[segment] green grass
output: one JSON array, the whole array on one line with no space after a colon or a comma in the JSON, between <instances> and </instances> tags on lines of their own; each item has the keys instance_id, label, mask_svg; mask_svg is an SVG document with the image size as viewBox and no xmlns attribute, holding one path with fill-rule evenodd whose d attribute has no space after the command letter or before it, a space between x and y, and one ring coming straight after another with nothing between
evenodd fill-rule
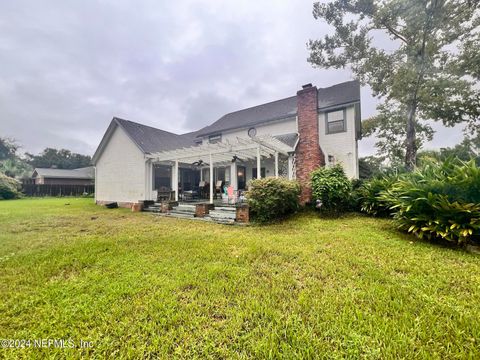
<instances>
[{"instance_id":1,"label":"green grass","mask_svg":"<svg viewBox=\"0 0 480 360\"><path fill-rule=\"evenodd\" d=\"M92 199L65 199L30 199L0 202L0 338L17 339L71 339L77 343L82 339L94 343L91 349L1 349L0 356L7 358L79 358L83 357L136 358L367 358L371 359L416 358L459 359L480 357L480 257L465 252L419 241L397 232L389 221L353 215L338 219L322 219L313 213L304 213L280 224L261 227L236 227L184 220L162 218L121 209L110 210L92 205Z\"/></svg>"}]
</instances>

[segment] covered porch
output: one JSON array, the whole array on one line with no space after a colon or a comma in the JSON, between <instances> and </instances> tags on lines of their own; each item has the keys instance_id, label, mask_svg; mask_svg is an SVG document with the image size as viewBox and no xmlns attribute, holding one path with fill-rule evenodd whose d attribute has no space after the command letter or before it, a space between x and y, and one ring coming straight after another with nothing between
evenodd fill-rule
<instances>
[{"instance_id":1,"label":"covered porch","mask_svg":"<svg viewBox=\"0 0 480 360\"><path fill-rule=\"evenodd\" d=\"M233 204L244 201L244 193L251 179L266 177L281 177L294 179L295 167L294 147L287 144L274 136L266 135L246 139L240 138L223 142L205 144L174 150L155 153L147 155L146 166L146 194L151 196L148 200L168 200L186 202L206 202L225 205Z\"/></svg>"}]
</instances>

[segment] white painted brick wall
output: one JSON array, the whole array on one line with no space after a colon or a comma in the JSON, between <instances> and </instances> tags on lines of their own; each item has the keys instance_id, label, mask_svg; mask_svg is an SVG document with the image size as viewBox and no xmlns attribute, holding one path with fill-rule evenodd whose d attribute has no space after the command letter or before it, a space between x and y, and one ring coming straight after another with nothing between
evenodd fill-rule
<instances>
[{"instance_id":1,"label":"white painted brick wall","mask_svg":"<svg viewBox=\"0 0 480 360\"><path fill-rule=\"evenodd\" d=\"M145 199L145 162L144 155L121 128L117 127L96 164L96 201L136 202Z\"/></svg>"}]
</instances>

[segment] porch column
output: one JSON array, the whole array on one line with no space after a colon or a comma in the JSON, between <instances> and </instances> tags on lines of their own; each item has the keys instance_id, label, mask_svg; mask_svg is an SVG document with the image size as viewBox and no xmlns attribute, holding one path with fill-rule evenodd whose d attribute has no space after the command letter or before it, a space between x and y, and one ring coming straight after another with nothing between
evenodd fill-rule
<instances>
[{"instance_id":1,"label":"porch column","mask_svg":"<svg viewBox=\"0 0 480 360\"><path fill-rule=\"evenodd\" d=\"M179 169L178 164L178 160L175 160L174 171L172 175L172 177L174 180L174 185L173 189L175 192L175 201L178 201L179 197L178 190L178 173Z\"/></svg>"},{"instance_id":2,"label":"porch column","mask_svg":"<svg viewBox=\"0 0 480 360\"><path fill-rule=\"evenodd\" d=\"M210 204L213 204L213 188L214 190L213 183L213 167L212 156L213 155L209 154L209 159L210 171L209 175L210 179L210 185L209 183L210 191Z\"/></svg>"},{"instance_id":3,"label":"porch column","mask_svg":"<svg viewBox=\"0 0 480 360\"><path fill-rule=\"evenodd\" d=\"M146 162L145 181L145 194L144 199L147 200L153 200L152 196L153 180L153 165L151 160L147 160Z\"/></svg>"},{"instance_id":4,"label":"porch column","mask_svg":"<svg viewBox=\"0 0 480 360\"><path fill-rule=\"evenodd\" d=\"M291 155L289 155L288 160L288 178L289 180L293 180L293 156Z\"/></svg>"},{"instance_id":5,"label":"porch column","mask_svg":"<svg viewBox=\"0 0 480 360\"><path fill-rule=\"evenodd\" d=\"M230 184L236 192L237 189L238 191L237 176L237 166L236 162L231 163L230 169L231 173L230 179L231 178Z\"/></svg>"},{"instance_id":6,"label":"porch column","mask_svg":"<svg viewBox=\"0 0 480 360\"><path fill-rule=\"evenodd\" d=\"M258 146L257 149L257 179L260 179L261 177L261 161L260 146Z\"/></svg>"},{"instance_id":7,"label":"porch column","mask_svg":"<svg viewBox=\"0 0 480 360\"><path fill-rule=\"evenodd\" d=\"M275 178L278 178L279 175L278 170L278 165L279 157L278 152L276 152L274 153L275 161Z\"/></svg>"}]
</instances>

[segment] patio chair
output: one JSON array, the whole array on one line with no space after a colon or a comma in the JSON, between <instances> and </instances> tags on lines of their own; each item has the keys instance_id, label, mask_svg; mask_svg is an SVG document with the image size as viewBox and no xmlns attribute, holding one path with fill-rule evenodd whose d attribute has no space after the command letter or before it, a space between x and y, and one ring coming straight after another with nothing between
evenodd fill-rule
<instances>
[{"instance_id":1,"label":"patio chair","mask_svg":"<svg viewBox=\"0 0 480 360\"><path fill-rule=\"evenodd\" d=\"M221 180L217 180L215 186L214 193L214 197L216 200L218 193L221 197L223 186L223 181Z\"/></svg>"}]
</instances>

